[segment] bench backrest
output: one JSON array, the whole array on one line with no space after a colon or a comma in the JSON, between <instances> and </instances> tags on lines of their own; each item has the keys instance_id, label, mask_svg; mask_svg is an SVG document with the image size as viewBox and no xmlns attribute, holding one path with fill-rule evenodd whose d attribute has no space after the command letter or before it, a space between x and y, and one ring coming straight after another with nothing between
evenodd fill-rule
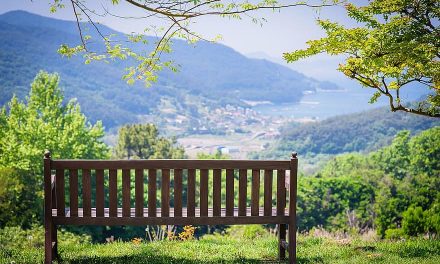
<instances>
[{"instance_id":1,"label":"bench backrest","mask_svg":"<svg viewBox=\"0 0 440 264\"><path fill-rule=\"evenodd\" d=\"M137 218L141 217L184 218L198 217L205 218L228 217L272 217L296 214L296 203L297 160L295 155L288 161L233 160L52 160L48 153L45 157L45 195L46 215L50 208L56 209L56 216L70 218L80 217ZM285 210L287 201L287 193L289 193L291 206L286 214ZM286 179L291 183L287 192L286 188ZM197 224L204 224L203 220ZM263 202L261 207L260 196Z\"/></svg>"}]
</instances>

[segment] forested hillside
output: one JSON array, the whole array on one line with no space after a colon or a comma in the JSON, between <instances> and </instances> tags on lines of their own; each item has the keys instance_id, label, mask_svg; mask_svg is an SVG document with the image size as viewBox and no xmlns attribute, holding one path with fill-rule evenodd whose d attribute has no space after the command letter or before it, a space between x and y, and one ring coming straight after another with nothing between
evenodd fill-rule
<instances>
[{"instance_id":1,"label":"forested hillside","mask_svg":"<svg viewBox=\"0 0 440 264\"><path fill-rule=\"evenodd\" d=\"M340 155L331 160L320 172L312 176L299 178L298 187L298 217L299 229L308 229L318 225L328 229L363 230L375 228L380 236L390 238L398 238L406 235L411 236L427 233L440 233L440 196L438 192L440 185L439 175L440 171L440 127L434 127L410 138L410 131L401 131L393 140L391 144L367 155L355 154L348 154Z\"/></svg>"},{"instance_id":2,"label":"forested hillside","mask_svg":"<svg viewBox=\"0 0 440 264\"><path fill-rule=\"evenodd\" d=\"M302 155L309 154L337 154L347 152L368 152L379 148L389 144L394 136L401 130L409 130L412 134L416 134L421 131L432 127L440 125L440 121L434 118L424 117L398 112L394 113L385 108L381 108L363 112L329 118L320 122L303 124L295 123L291 123L282 128L280 139L267 151L257 155L260 158L264 158L287 157L292 150L296 151Z\"/></svg>"},{"instance_id":3,"label":"forested hillside","mask_svg":"<svg viewBox=\"0 0 440 264\"><path fill-rule=\"evenodd\" d=\"M51 72L58 72L62 78L61 86L65 89L66 98L77 98L83 110L92 121L101 120L107 129L126 123L142 120L142 116L150 114L161 115L157 112L161 104L172 105L179 113L196 118L201 107L213 108L227 104L236 105L246 105L240 100L267 100L275 102L296 102L301 98L303 90L313 90L317 87L326 85L282 66L264 60L250 59L223 45L200 42L195 47L177 39L173 46L172 58L176 65L180 65L180 71L176 74L167 69L160 73L159 81L150 88L145 88L142 82L131 86L127 85L121 78L127 63L115 61L111 63L97 62L85 65L82 58L76 57L69 59L61 57L56 51L61 43L78 44L78 33L74 22L64 21L43 17L21 11L15 11L0 15L0 90L0 105L4 104L15 94L22 99L29 91L29 84L37 72L41 69ZM118 33L102 25L101 31L108 33ZM157 40L149 37L152 44Z\"/></svg>"}]
</instances>

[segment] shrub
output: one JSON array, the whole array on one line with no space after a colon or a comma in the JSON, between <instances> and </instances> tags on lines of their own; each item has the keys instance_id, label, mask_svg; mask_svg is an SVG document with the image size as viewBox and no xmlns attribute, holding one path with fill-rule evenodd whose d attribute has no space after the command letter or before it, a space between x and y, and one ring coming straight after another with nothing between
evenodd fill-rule
<instances>
[{"instance_id":1,"label":"shrub","mask_svg":"<svg viewBox=\"0 0 440 264\"><path fill-rule=\"evenodd\" d=\"M243 236L244 238L249 239L255 239L255 238L264 236L267 232L262 225L246 225L244 229Z\"/></svg>"},{"instance_id":2,"label":"shrub","mask_svg":"<svg viewBox=\"0 0 440 264\"><path fill-rule=\"evenodd\" d=\"M420 206L415 207L411 206L401 215L403 215L402 224L402 228L405 234L411 236L416 236L425 232L425 225L426 221L424 217L423 210Z\"/></svg>"},{"instance_id":3,"label":"shrub","mask_svg":"<svg viewBox=\"0 0 440 264\"><path fill-rule=\"evenodd\" d=\"M0 245L5 248L39 248L44 246L44 236L45 234L44 227L42 226L33 225L31 229L22 229L19 227L6 227L0 230ZM64 230L60 230L58 233L58 241L63 244L72 244L87 243L91 242L91 237L86 235L78 235L68 232Z\"/></svg>"},{"instance_id":4,"label":"shrub","mask_svg":"<svg viewBox=\"0 0 440 264\"><path fill-rule=\"evenodd\" d=\"M397 240L402 238L405 237L405 233L403 229L401 228L393 228L391 229L387 229L385 232L385 237L386 239Z\"/></svg>"},{"instance_id":5,"label":"shrub","mask_svg":"<svg viewBox=\"0 0 440 264\"><path fill-rule=\"evenodd\" d=\"M0 167L0 228L7 226L20 226L26 228L30 228L32 223L36 220L42 210L41 206L38 202L38 196L40 185L36 184L36 176L27 171Z\"/></svg>"},{"instance_id":6,"label":"shrub","mask_svg":"<svg viewBox=\"0 0 440 264\"><path fill-rule=\"evenodd\" d=\"M436 202L432 205L430 209L425 211L424 213L424 217L426 220L426 231L427 231L431 234L436 234L438 237L440 234L440 194L438 194L438 197Z\"/></svg>"}]
</instances>

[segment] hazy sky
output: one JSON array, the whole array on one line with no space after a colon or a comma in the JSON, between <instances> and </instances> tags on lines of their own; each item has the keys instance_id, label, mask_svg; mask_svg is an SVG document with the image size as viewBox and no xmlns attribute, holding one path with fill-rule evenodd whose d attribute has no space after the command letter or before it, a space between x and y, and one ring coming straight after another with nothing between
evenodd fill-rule
<instances>
[{"instance_id":1,"label":"hazy sky","mask_svg":"<svg viewBox=\"0 0 440 264\"><path fill-rule=\"evenodd\" d=\"M323 32L316 24L315 18L327 18L345 23L351 23L346 17L343 7L332 7L321 9L319 12L315 9L304 7L295 7L274 12L266 10L250 13L256 17L264 17L267 21L261 26L252 22L246 15L240 20L216 17L206 17L199 19L190 27L208 38L221 34L223 38L220 42L246 55L270 58L275 61L284 62L280 59L283 52L306 47L305 42L310 39L315 39L323 36ZM322 80L341 81L345 80L341 73L336 72L336 68L341 58L322 55L289 66L305 74ZM68 20L75 20L69 1L65 1L66 7L53 14L49 12L49 0L0 0L0 14L13 10L24 10L45 16ZM95 20L112 28L126 33L135 32L142 32L147 25L158 24L158 20L146 19L119 19L112 16L95 17ZM144 11L123 2L115 8L111 5L109 0L90 1L90 7L99 13L104 5L113 13L123 16L142 16Z\"/></svg>"}]
</instances>

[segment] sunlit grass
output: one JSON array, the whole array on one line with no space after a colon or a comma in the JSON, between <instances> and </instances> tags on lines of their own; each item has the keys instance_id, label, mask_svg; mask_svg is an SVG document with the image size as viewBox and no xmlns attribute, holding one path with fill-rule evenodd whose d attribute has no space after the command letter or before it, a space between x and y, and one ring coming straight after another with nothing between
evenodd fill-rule
<instances>
[{"instance_id":1,"label":"sunlit grass","mask_svg":"<svg viewBox=\"0 0 440 264\"><path fill-rule=\"evenodd\" d=\"M59 248L62 263L195 263L277 263L277 241L275 237L261 237L253 239L235 238L227 236L209 235L199 240L181 241L159 241L151 243L116 242L108 244L65 244L61 243ZM440 240L417 239L397 241L388 241L384 240L367 242L360 239L338 239L326 237L299 236L298 241L298 263L395 263L399 264L412 263L440 263ZM21 249L0 247L0 263L42 263L44 254L42 248L29 248Z\"/></svg>"}]
</instances>

